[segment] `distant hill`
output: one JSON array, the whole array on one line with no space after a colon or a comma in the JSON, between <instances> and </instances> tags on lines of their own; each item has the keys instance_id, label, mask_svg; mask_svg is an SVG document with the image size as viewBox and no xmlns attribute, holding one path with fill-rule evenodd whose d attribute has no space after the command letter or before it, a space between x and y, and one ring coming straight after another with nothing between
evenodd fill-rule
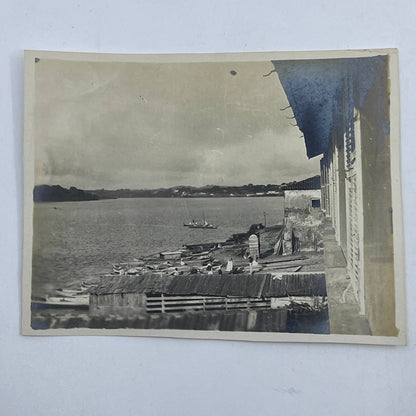
<instances>
[{"instance_id":1,"label":"distant hill","mask_svg":"<svg viewBox=\"0 0 416 416\"><path fill-rule=\"evenodd\" d=\"M77 201L98 200L99 197L82 190L72 187L69 189L64 188L58 185L48 186L50 185L42 185L34 187L33 196L35 202L52 202L73 201Z\"/></svg>"},{"instance_id":2,"label":"distant hill","mask_svg":"<svg viewBox=\"0 0 416 416\"><path fill-rule=\"evenodd\" d=\"M250 184L239 186L230 186L208 185L199 188L190 186L178 186L169 188L165 188L138 190L127 189L107 190L103 189L95 190L83 190L72 187L69 190L58 185L52 186L44 185L36 186L34 190L34 202L61 201L79 201L105 199L152 197L167 198L165 197L184 198L219 197L250 197L273 196L283 196L285 190L291 190L320 189L320 176L319 175L300 181L296 181L279 185L274 184L260 185Z\"/></svg>"},{"instance_id":3,"label":"distant hill","mask_svg":"<svg viewBox=\"0 0 416 416\"><path fill-rule=\"evenodd\" d=\"M229 197L282 196L283 194L280 185L257 185L250 184L241 186L229 186L207 185L199 188L190 186L178 186L170 188L164 188L145 190L133 190L129 189L107 190L103 189L99 190L87 190L88 193L95 195L101 199L113 198L156 197L173 197L190 198L213 197Z\"/></svg>"}]
</instances>

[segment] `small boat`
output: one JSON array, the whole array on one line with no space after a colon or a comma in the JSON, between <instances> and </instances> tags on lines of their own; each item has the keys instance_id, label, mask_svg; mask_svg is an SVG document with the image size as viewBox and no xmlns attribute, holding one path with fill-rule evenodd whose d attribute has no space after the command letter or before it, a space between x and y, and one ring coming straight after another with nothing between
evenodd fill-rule
<instances>
[{"instance_id":1,"label":"small boat","mask_svg":"<svg viewBox=\"0 0 416 416\"><path fill-rule=\"evenodd\" d=\"M203 221L200 223L199 223L193 219L189 222L183 225L190 228L201 229L217 229L217 226L214 225L207 222L205 218L205 212L203 216Z\"/></svg>"},{"instance_id":2,"label":"small boat","mask_svg":"<svg viewBox=\"0 0 416 416\"><path fill-rule=\"evenodd\" d=\"M116 274L122 275L125 274L125 268L118 264L113 264L113 272Z\"/></svg>"},{"instance_id":3,"label":"small boat","mask_svg":"<svg viewBox=\"0 0 416 416\"><path fill-rule=\"evenodd\" d=\"M142 269L143 268L137 269L139 268L131 268L126 271L127 276L128 275L137 275Z\"/></svg>"},{"instance_id":4,"label":"small boat","mask_svg":"<svg viewBox=\"0 0 416 416\"><path fill-rule=\"evenodd\" d=\"M216 226L205 221L202 223L198 223L194 221L193 221L186 224L182 224L186 227L197 229L217 229L217 226Z\"/></svg>"},{"instance_id":5,"label":"small boat","mask_svg":"<svg viewBox=\"0 0 416 416\"><path fill-rule=\"evenodd\" d=\"M32 302L32 307L37 308L46 308L50 307L55 308L89 308L89 298L88 294L83 296L75 297L65 297L47 296L41 299L37 298L33 298L31 304Z\"/></svg>"},{"instance_id":6,"label":"small boat","mask_svg":"<svg viewBox=\"0 0 416 416\"><path fill-rule=\"evenodd\" d=\"M56 289L56 294L57 292L58 296L71 298L80 296L85 295L84 291L82 290L77 290L61 288L57 288L59 289Z\"/></svg>"},{"instance_id":7,"label":"small boat","mask_svg":"<svg viewBox=\"0 0 416 416\"><path fill-rule=\"evenodd\" d=\"M94 288L99 283L95 282L91 282L83 281L81 284L81 290L85 291L84 292L89 290L90 289Z\"/></svg>"},{"instance_id":8,"label":"small boat","mask_svg":"<svg viewBox=\"0 0 416 416\"><path fill-rule=\"evenodd\" d=\"M178 259L181 257L185 250L181 249L182 250L169 251L161 252L160 254L160 258L167 259Z\"/></svg>"},{"instance_id":9,"label":"small boat","mask_svg":"<svg viewBox=\"0 0 416 416\"><path fill-rule=\"evenodd\" d=\"M88 303L89 298L89 294L84 294L76 297L60 296L48 296L46 297L46 301L48 301L52 303L62 303L60 302L68 303L72 303L79 304Z\"/></svg>"},{"instance_id":10,"label":"small boat","mask_svg":"<svg viewBox=\"0 0 416 416\"><path fill-rule=\"evenodd\" d=\"M184 224L184 226L195 229L217 229L217 226L215 226L211 224L204 225L202 224Z\"/></svg>"}]
</instances>

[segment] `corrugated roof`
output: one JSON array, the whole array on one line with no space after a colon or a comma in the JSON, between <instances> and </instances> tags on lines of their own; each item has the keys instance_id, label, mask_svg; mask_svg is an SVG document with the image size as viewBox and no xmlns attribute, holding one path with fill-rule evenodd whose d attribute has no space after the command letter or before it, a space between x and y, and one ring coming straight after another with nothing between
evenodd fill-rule
<instances>
[{"instance_id":1,"label":"corrugated roof","mask_svg":"<svg viewBox=\"0 0 416 416\"><path fill-rule=\"evenodd\" d=\"M203 275L197 274L174 276L155 274L150 274L135 276L107 276L102 278L99 285L89 292L97 295L131 293L181 295L222 296L249 297L257 298L264 297L283 297L289 295L310 296L315 295L326 296L325 274L321 273L311 273L309 274L287 274L279 278L274 278L269 274L257 274L251 275L247 274L225 275Z\"/></svg>"}]
</instances>

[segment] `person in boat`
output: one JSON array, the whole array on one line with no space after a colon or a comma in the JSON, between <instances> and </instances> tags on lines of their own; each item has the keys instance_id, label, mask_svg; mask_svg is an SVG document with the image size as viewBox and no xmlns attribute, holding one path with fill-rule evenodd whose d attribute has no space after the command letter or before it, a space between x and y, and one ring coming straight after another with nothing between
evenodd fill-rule
<instances>
[{"instance_id":1,"label":"person in boat","mask_svg":"<svg viewBox=\"0 0 416 416\"><path fill-rule=\"evenodd\" d=\"M213 275L213 269L211 264L210 262L207 266L206 271L207 269L208 275Z\"/></svg>"},{"instance_id":2,"label":"person in boat","mask_svg":"<svg viewBox=\"0 0 416 416\"><path fill-rule=\"evenodd\" d=\"M207 221L204 219L204 224L203 222L204 227L207 227L209 225Z\"/></svg>"}]
</instances>

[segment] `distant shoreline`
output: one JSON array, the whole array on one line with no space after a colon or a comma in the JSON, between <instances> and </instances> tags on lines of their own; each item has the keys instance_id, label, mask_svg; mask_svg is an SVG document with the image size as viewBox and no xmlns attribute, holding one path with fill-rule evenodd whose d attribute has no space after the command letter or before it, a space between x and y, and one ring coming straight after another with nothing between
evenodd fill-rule
<instances>
[{"instance_id":1,"label":"distant shoreline","mask_svg":"<svg viewBox=\"0 0 416 416\"><path fill-rule=\"evenodd\" d=\"M33 201L36 203L41 203L68 202L77 202L100 201L108 200L127 199L209 199L232 198L236 199L241 198L274 198L278 197L280 198L284 197L284 193L277 195L236 195L232 196L228 195L208 196L194 196L180 197L158 196L139 196L123 197L101 198L94 199L72 200L41 200Z\"/></svg>"},{"instance_id":2,"label":"distant shoreline","mask_svg":"<svg viewBox=\"0 0 416 416\"><path fill-rule=\"evenodd\" d=\"M239 186L229 186L209 185L201 187L183 186L178 186L169 188L147 189L141 189L137 190L127 189L108 190L104 189L90 190L83 190L75 187L65 188L59 185L43 185L35 186L33 193L34 202L57 202L80 201L128 198L230 198L253 197L279 197L284 196L284 191L289 190L320 189L320 175L315 176L301 181L279 184L256 185L250 184Z\"/></svg>"}]
</instances>

